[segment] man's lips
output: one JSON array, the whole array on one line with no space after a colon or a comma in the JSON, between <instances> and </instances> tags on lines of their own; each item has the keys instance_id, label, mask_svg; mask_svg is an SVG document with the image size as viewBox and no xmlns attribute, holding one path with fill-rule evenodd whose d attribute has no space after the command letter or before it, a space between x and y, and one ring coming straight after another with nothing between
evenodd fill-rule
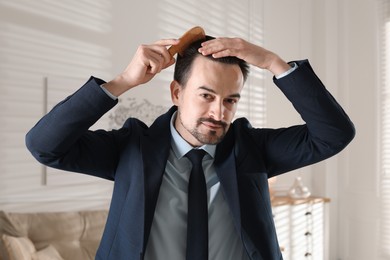
<instances>
[{"instance_id":1,"label":"man's lips","mask_svg":"<svg viewBox=\"0 0 390 260\"><path fill-rule=\"evenodd\" d=\"M226 128L227 124L224 122L218 121L211 119L200 119L200 123L201 123L206 126L213 129Z\"/></svg>"},{"instance_id":2,"label":"man's lips","mask_svg":"<svg viewBox=\"0 0 390 260\"><path fill-rule=\"evenodd\" d=\"M216 125L208 122L203 122L204 126L205 124L206 126L214 129L222 128L224 127L220 125Z\"/></svg>"}]
</instances>

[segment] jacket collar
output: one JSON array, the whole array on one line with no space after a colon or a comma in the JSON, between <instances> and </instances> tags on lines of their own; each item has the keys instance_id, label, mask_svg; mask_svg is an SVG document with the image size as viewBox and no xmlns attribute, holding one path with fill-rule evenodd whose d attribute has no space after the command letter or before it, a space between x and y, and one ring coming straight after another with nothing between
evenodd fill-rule
<instances>
[{"instance_id":1,"label":"jacket collar","mask_svg":"<svg viewBox=\"0 0 390 260\"><path fill-rule=\"evenodd\" d=\"M232 125L221 143L217 145L216 155L214 163L215 168L225 197L228 204L233 217L233 221L237 231L241 237L241 219L239 197L236 168L234 132L233 125Z\"/></svg>"}]
</instances>

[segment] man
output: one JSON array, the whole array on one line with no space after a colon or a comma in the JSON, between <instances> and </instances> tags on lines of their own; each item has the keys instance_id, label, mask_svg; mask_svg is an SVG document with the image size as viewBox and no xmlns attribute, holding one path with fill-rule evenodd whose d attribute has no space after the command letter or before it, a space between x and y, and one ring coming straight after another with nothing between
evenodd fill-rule
<instances>
[{"instance_id":1,"label":"man","mask_svg":"<svg viewBox=\"0 0 390 260\"><path fill-rule=\"evenodd\" d=\"M187 197L191 166L186 153L194 148L206 150L202 165L207 186L208 226L208 259L282 259L273 222L267 182L268 178L326 159L342 150L354 138L354 127L348 117L316 76L307 61L298 61L288 64L276 54L239 38L207 38L194 43L174 60L167 51L168 46L178 44L177 40L160 40L153 44L140 46L126 69L108 83L93 77L78 91L59 104L32 128L26 138L27 146L37 160L46 165L66 170L84 173L116 181L107 223L96 259L186 259L187 239L187 213L191 208ZM275 75L274 82L292 103L307 124L278 129L254 129L245 118L233 120L248 71L248 64L267 70ZM117 103L116 97L129 90L150 81L157 73L176 62L175 73L170 87L173 106L167 113L159 117L149 128L137 119L129 118L121 129L113 131L87 131L90 126Z\"/></svg>"}]
</instances>

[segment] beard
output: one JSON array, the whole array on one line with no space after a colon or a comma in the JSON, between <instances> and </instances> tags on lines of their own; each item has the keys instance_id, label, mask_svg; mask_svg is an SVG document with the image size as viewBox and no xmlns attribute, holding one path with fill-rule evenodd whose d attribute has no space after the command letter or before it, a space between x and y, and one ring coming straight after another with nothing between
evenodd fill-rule
<instances>
[{"instance_id":1,"label":"beard","mask_svg":"<svg viewBox=\"0 0 390 260\"><path fill-rule=\"evenodd\" d=\"M181 114L180 113L178 114L181 125L197 140L201 143L204 144L208 144L213 145L217 144L221 142L225 136L228 128L228 124L224 122L220 121L217 121L211 118L199 118L196 123L196 126L192 128L186 126L182 120ZM203 122L209 122L213 124L217 125L221 127L222 133L221 132L218 136L218 132L214 130L210 130L206 133L203 133L199 131L199 127L201 126Z\"/></svg>"}]
</instances>

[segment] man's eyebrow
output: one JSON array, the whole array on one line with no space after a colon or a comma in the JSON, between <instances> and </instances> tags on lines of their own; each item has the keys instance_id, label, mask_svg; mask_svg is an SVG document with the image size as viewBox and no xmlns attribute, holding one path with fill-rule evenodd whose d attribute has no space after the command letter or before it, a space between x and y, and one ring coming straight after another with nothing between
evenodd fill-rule
<instances>
[{"instance_id":1,"label":"man's eyebrow","mask_svg":"<svg viewBox=\"0 0 390 260\"><path fill-rule=\"evenodd\" d=\"M202 89L206 91L210 92L214 94L217 94L214 90L205 86L201 86L197 89ZM233 94L229 95L230 98L239 98L242 96L238 93Z\"/></svg>"}]
</instances>

